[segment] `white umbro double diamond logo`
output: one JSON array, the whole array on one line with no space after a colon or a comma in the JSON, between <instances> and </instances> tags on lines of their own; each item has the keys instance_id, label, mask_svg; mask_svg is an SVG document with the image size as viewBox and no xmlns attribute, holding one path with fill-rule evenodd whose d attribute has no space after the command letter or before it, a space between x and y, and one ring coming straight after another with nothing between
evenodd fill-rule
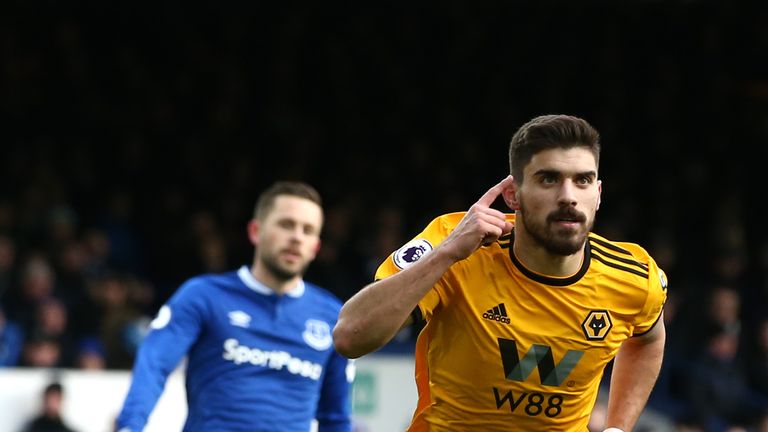
<instances>
[{"instance_id":1,"label":"white umbro double diamond logo","mask_svg":"<svg viewBox=\"0 0 768 432\"><path fill-rule=\"evenodd\" d=\"M239 310L235 311L232 311L228 313L229 320L231 325L244 328L248 328L250 324L251 320L251 316L244 312Z\"/></svg>"},{"instance_id":2,"label":"white umbro double diamond logo","mask_svg":"<svg viewBox=\"0 0 768 432\"><path fill-rule=\"evenodd\" d=\"M488 310L481 315L485 319L493 321L497 321L504 324L510 324L510 320L507 314L506 308L504 303L501 303Z\"/></svg>"}]
</instances>

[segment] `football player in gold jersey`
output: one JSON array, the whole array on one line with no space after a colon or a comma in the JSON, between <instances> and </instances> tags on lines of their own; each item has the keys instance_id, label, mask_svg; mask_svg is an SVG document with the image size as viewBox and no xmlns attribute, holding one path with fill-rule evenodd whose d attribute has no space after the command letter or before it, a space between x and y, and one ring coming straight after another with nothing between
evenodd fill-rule
<instances>
[{"instance_id":1,"label":"football player in gold jersey","mask_svg":"<svg viewBox=\"0 0 768 432\"><path fill-rule=\"evenodd\" d=\"M606 423L609 431L630 431L641 413L661 367L665 335L662 313L667 283L665 275L643 248L634 244L611 241L591 232L601 197L601 182L598 178L600 144L598 132L582 118L560 115L540 116L523 125L513 136L509 151L511 175L487 191L468 211L440 216L379 266L375 280L345 303L333 333L337 351L353 359L382 347L402 328L418 320L427 321L416 344L416 380L419 398L409 432L504 431L586 431L605 366L615 357ZM515 214L506 214L490 207L500 195Z\"/></svg>"}]
</instances>

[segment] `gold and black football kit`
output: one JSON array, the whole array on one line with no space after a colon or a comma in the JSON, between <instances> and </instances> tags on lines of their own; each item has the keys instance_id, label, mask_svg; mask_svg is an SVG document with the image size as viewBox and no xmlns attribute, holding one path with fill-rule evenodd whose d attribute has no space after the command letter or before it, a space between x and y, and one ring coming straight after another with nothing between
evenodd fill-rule
<instances>
[{"instance_id":1,"label":"gold and black football kit","mask_svg":"<svg viewBox=\"0 0 768 432\"><path fill-rule=\"evenodd\" d=\"M419 400L409 432L506 431L585 431L596 399L604 368L625 340L651 330L660 316L666 297L666 277L646 251L638 245L609 241L591 232L585 246L583 262L578 272L570 277L555 278L529 270L516 258L512 249L514 232L491 245L482 247L467 258L454 264L419 303L413 315L427 321L416 343L416 378ZM444 215L434 220L417 236L394 253L377 270L376 279L386 278L428 253L452 231L464 216L463 212ZM506 218L514 224L514 214L509 214Z\"/></svg>"}]
</instances>

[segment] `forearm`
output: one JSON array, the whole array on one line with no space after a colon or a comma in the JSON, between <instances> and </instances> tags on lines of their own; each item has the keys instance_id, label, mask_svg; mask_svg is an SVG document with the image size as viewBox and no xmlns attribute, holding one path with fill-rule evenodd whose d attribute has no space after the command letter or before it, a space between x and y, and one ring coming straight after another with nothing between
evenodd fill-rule
<instances>
[{"instance_id":1,"label":"forearm","mask_svg":"<svg viewBox=\"0 0 768 432\"><path fill-rule=\"evenodd\" d=\"M174 360L167 361L160 355L166 351L161 349L154 340L146 340L141 347L131 374L131 383L120 413L117 419L117 425L121 431L142 431L159 398L162 393Z\"/></svg>"},{"instance_id":2,"label":"forearm","mask_svg":"<svg viewBox=\"0 0 768 432\"><path fill-rule=\"evenodd\" d=\"M377 281L365 287L344 304L340 312L338 321L333 332L335 346L338 352L349 358L356 358L371 352L383 346L405 325L410 323L410 314L424 296L435 284L454 261L438 247L434 251L400 272L382 280Z\"/></svg>"},{"instance_id":3,"label":"forearm","mask_svg":"<svg viewBox=\"0 0 768 432\"><path fill-rule=\"evenodd\" d=\"M615 359L612 373L606 427L615 427L627 432L631 431L643 410L658 376L662 362L665 339L664 323L660 320L652 331L651 335L630 339L622 345Z\"/></svg>"}]
</instances>

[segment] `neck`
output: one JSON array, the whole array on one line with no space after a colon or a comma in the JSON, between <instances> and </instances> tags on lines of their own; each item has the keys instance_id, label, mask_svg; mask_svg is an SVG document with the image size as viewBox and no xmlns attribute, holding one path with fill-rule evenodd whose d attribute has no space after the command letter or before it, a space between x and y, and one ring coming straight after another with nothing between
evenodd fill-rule
<instances>
[{"instance_id":1,"label":"neck","mask_svg":"<svg viewBox=\"0 0 768 432\"><path fill-rule=\"evenodd\" d=\"M301 279L301 276L297 275L287 279L281 278L276 275L261 263L257 261L250 268L251 273L255 279L269 288L277 294L282 295L294 289L299 283Z\"/></svg>"},{"instance_id":2,"label":"neck","mask_svg":"<svg viewBox=\"0 0 768 432\"><path fill-rule=\"evenodd\" d=\"M513 252L519 261L525 265L528 269L540 274L555 277L567 277L573 275L578 272L582 265L584 254L584 247L580 248L577 252L571 255L562 255L554 254L548 251L536 241L523 229L514 229L514 237Z\"/></svg>"}]
</instances>

